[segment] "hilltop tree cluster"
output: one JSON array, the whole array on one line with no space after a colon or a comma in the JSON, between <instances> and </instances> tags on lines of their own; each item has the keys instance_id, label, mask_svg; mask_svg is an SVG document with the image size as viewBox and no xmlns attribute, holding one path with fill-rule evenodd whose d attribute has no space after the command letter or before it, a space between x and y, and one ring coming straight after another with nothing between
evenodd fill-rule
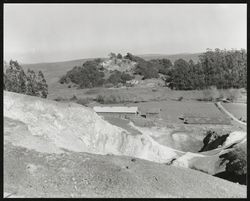
<instances>
[{"instance_id":1,"label":"hilltop tree cluster","mask_svg":"<svg viewBox=\"0 0 250 201\"><path fill-rule=\"evenodd\" d=\"M141 75L143 79L158 78L160 77L165 80L166 85L172 89L181 90L196 90L207 89L213 86L217 87L218 89L237 88L247 88L247 54L245 50L222 50L218 49L212 50L208 49L205 53L201 54L197 63L194 63L193 60L187 61L183 59L178 59L173 63L168 59L154 59L147 61L140 57L128 53L123 57L119 52L118 54L112 53L109 54L109 59L116 60L129 60L137 63L136 64L131 73L125 73L117 70L109 73L109 78L105 79L104 70L100 64L102 62L98 59L86 62L80 67L75 67L60 79L60 83L69 83L70 81L76 84L81 88L101 86L108 83L115 85L119 83L126 83L126 81L133 79L132 74L137 75Z\"/></svg>"},{"instance_id":2,"label":"hilltop tree cluster","mask_svg":"<svg viewBox=\"0 0 250 201\"><path fill-rule=\"evenodd\" d=\"M61 85L62 84L71 82L76 84L80 87L78 88L89 88L93 87L102 86L105 80L104 79L104 73L99 65L99 60L90 60L92 61L87 61L80 67L81 66L76 66L71 70L66 73L60 80Z\"/></svg>"},{"instance_id":3,"label":"hilltop tree cluster","mask_svg":"<svg viewBox=\"0 0 250 201\"><path fill-rule=\"evenodd\" d=\"M111 84L115 86L119 84L119 83L124 84L128 81L134 78L133 74L141 75L142 79L159 78L159 73L164 74L166 77L172 64L171 61L167 59L147 61L137 56L132 55L131 53L127 53L127 55L123 56L119 53L118 54L110 53L108 58L115 61L124 59L124 62L128 60L136 62L136 65L132 72L123 72L118 70L110 71L109 73L109 77L105 79L105 74L102 65L100 65L101 61L97 59L90 61L85 62L82 66L76 66L71 70L66 73L66 75L62 76L59 82L62 84L66 83L67 84L71 82L75 84L80 88L88 88L102 86L105 84Z\"/></svg>"},{"instance_id":4,"label":"hilltop tree cluster","mask_svg":"<svg viewBox=\"0 0 250 201\"><path fill-rule=\"evenodd\" d=\"M27 73L24 72L23 68L19 65L17 61L10 60L9 65L10 66L6 66L6 70L4 74L4 79L3 86L4 90L19 93L46 98L48 94L48 86L43 74L40 70L37 75L33 70L28 69Z\"/></svg>"},{"instance_id":5,"label":"hilltop tree cluster","mask_svg":"<svg viewBox=\"0 0 250 201\"><path fill-rule=\"evenodd\" d=\"M67 84L71 82L75 84L80 88L89 88L102 86L105 84L109 84L116 85L120 83L124 84L127 83L125 82L134 78L133 76L127 73L123 72L117 70L111 71L109 77L105 79L105 75L104 70L105 70L101 64L100 66L101 60L99 59L94 59L96 60L87 61L81 66L76 66L71 70L66 73L59 81L62 84L66 83ZM122 59L122 55L118 54L110 53L110 56L109 54L110 59Z\"/></svg>"}]
</instances>

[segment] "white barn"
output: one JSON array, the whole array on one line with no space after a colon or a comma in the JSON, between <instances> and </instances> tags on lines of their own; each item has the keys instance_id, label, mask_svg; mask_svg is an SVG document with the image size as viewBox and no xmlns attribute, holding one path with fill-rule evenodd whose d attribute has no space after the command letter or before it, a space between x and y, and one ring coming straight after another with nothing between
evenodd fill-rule
<instances>
[{"instance_id":1,"label":"white barn","mask_svg":"<svg viewBox=\"0 0 250 201\"><path fill-rule=\"evenodd\" d=\"M93 106L93 110L97 113L103 115L105 115L120 116L118 117L128 115L132 116L138 114L138 107L131 107L117 106L103 107L99 106L95 106L94 108Z\"/></svg>"}]
</instances>

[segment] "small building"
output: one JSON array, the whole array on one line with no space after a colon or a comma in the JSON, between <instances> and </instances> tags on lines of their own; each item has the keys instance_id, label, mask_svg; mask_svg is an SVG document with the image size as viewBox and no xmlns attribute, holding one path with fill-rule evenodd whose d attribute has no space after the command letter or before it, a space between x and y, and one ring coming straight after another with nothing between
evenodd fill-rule
<instances>
[{"instance_id":1,"label":"small building","mask_svg":"<svg viewBox=\"0 0 250 201\"><path fill-rule=\"evenodd\" d=\"M101 115L105 115L119 117L134 116L138 114L138 107L132 107L116 106L111 106L107 107L95 106L93 108L95 112Z\"/></svg>"}]
</instances>

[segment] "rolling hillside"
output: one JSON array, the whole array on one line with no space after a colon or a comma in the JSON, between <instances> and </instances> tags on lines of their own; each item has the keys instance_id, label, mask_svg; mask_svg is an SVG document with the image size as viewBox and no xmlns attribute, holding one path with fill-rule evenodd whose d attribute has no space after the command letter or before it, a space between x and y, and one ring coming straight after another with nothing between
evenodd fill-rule
<instances>
[{"instance_id":1,"label":"rolling hillside","mask_svg":"<svg viewBox=\"0 0 250 201\"><path fill-rule=\"evenodd\" d=\"M191 59L196 63L198 60L198 56L203 53L184 53L180 54L167 55L163 54L151 54L137 55L139 56L146 60L157 59L161 59L165 58L171 60L172 64L175 60L179 59L183 59L187 61L189 61Z\"/></svg>"},{"instance_id":2,"label":"rolling hillside","mask_svg":"<svg viewBox=\"0 0 250 201\"><path fill-rule=\"evenodd\" d=\"M83 59L67 61L58 62L46 63L25 64L21 64L25 71L29 68L35 71L42 70L45 76L46 80L49 85L54 83L58 81L61 76L65 74L68 70L72 69L75 66L81 66L85 61L90 60L95 58L90 58L88 59ZM199 53L195 53L193 54L178 54L172 55L156 54L138 55L141 57L146 60L155 59L167 58L171 60L171 62L173 62L178 59L182 58L188 61L191 59L195 62L197 62Z\"/></svg>"},{"instance_id":3,"label":"rolling hillside","mask_svg":"<svg viewBox=\"0 0 250 201\"><path fill-rule=\"evenodd\" d=\"M80 60L75 60L59 62L48 63L44 63L26 64L21 64L21 65L25 71L26 70L29 68L37 72L37 71L41 70L44 73L47 83L50 84L57 82L61 76L65 74L68 70L70 70L75 66L79 66L81 65L86 61L90 59L78 59Z\"/></svg>"}]
</instances>

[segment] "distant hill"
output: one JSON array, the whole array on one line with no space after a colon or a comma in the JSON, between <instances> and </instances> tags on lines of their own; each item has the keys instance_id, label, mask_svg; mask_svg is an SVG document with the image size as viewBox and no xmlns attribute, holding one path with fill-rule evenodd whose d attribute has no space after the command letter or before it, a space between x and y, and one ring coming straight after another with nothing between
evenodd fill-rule
<instances>
[{"instance_id":1,"label":"distant hill","mask_svg":"<svg viewBox=\"0 0 250 201\"><path fill-rule=\"evenodd\" d=\"M29 68L35 71L41 70L44 74L46 79L49 84L53 83L58 81L60 77L70 70L75 66L81 66L85 61L90 60L93 58L90 59L83 59L67 61L60 62L44 63L26 64L21 64L21 65L25 71L26 70Z\"/></svg>"},{"instance_id":2,"label":"distant hill","mask_svg":"<svg viewBox=\"0 0 250 201\"><path fill-rule=\"evenodd\" d=\"M43 63L25 64L21 64L21 65L25 71L29 68L35 71L41 70L44 74L48 84L57 83L61 76L62 76L68 71L72 69L75 66L81 66L85 61L95 59L93 58L89 58L85 59L82 59L66 61L58 62ZM178 59L182 58L188 61L191 59L195 62L199 61L198 60L198 56L202 53L190 53L192 54L186 53L188 54L176 54L172 55L158 54L149 54L139 55L137 56L141 57L146 60L167 58L171 60L171 62L173 62Z\"/></svg>"},{"instance_id":3,"label":"distant hill","mask_svg":"<svg viewBox=\"0 0 250 201\"><path fill-rule=\"evenodd\" d=\"M163 54L149 54L137 55L140 57L146 60L157 59L161 59L166 58L170 60L171 60L172 64L175 60L180 59L185 59L183 60L189 61L191 58L195 63L197 62L199 58L198 57L203 53L184 53L180 54L167 55Z\"/></svg>"}]
</instances>

